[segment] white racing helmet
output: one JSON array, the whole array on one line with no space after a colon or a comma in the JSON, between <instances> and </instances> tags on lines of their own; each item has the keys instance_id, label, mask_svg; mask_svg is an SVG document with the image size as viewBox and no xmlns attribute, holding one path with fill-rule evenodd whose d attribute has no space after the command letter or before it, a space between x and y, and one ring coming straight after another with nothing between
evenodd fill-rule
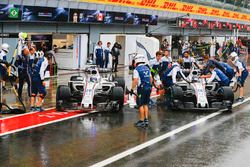
<instances>
[{"instance_id":1,"label":"white racing helmet","mask_svg":"<svg viewBox=\"0 0 250 167\"><path fill-rule=\"evenodd\" d=\"M134 55L133 59L135 62L135 64L140 63L144 63L144 65L147 61L146 57L142 54L135 54L135 57Z\"/></svg>"},{"instance_id":2,"label":"white racing helmet","mask_svg":"<svg viewBox=\"0 0 250 167\"><path fill-rule=\"evenodd\" d=\"M9 51L9 45L7 43L3 43L1 47L3 51L4 50L7 54Z\"/></svg>"},{"instance_id":3,"label":"white racing helmet","mask_svg":"<svg viewBox=\"0 0 250 167\"><path fill-rule=\"evenodd\" d=\"M236 52L232 52L230 55L232 62L235 63L239 58L237 53Z\"/></svg>"}]
</instances>

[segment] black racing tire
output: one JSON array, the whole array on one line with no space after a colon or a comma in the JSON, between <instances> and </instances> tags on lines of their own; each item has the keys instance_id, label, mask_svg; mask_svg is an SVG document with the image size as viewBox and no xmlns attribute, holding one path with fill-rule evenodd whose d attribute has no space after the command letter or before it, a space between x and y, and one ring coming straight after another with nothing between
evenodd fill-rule
<instances>
[{"instance_id":1,"label":"black racing tire","mask_svg":"<svg viewBox=\"0 0 250 167\"><path fill-rule=\"evenodd\" d=\"M177 110L179 107L180 106L176 106L174 103L175 100L177 100L181 102L183 99L183 91L181 87L177 86L170 86L172 87L168 88L167 93L167 104L169 108L173 110Z\"/></svg>"},{"instance_id":2,"label":"black racing tire","mask_svg":"<svg viewBox=\"0 0 250 167\"><path fill-rule=\"evenodd\" d=\"M119 111L122 110L122 109L124 105L124 91L122 87L113 87L112 89L111 96L111 100L114 101L118 101L119 105L119 109L115 111Z\"/></svg>"},{"instance_id":3,"label":"black racing tire","mask_svg":"<svg viewBox=\"0 0 250 167\"><path fill-rule=\"evenodd\" d=\"M57 111L63 111L64 109L64 108L63 104L68 103L70 101L71 95L70 88L68 86L64 85L59 85L61 86L58 86L56 94L56 107Z\"/></svg>"},{"instance_id":4,"label":"black racing tire","mask_svg":"<svg viewBox=\"0 0 250 167\"><path fill-rule=\"evenodd\" d=\"M220 87L222 88L218 89L218 93L221 98L222 96L222 100L224 100L229 101L233 103L234 101L234 94L232 88L230 87L224 86L226 87Z\"/></svg>"},{"instance_id":5,"label":"black racing tire","mask_svg":"<svg viewBox=\"0 0 250 167\"><path fill-rule=\"evenodd\" d=\"M115 81L119 84L116 86L121 87L122 87L124 91L125 89L125 82L124 78L115 78L114 81Z\"/></svg>"},{"instance_id":6,"label":"black racing tire","mask_svg":"<svg viewBox=\"0 0 250 167\"><path fill-rule=\"evenodd\" d=\"M177 86L174 86L170 87L171 94L173 99L176 100L182 100L183 98L183 92L181 87Z\"/></svg>"}]
</instances>

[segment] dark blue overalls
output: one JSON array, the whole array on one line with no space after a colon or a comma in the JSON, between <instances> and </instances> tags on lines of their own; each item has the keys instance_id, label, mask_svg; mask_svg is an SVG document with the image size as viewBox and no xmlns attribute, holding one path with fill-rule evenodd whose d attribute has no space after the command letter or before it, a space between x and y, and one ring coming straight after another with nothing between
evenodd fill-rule
<instances>
[{"instance_id":1,"label":"dark blue overalls","mask_svg":"<svg viewBox=\"0 0 250 167\"><path fill-rule=\"evenodd\" d=\"M216 68L215 71L217 75L220 79L221 80L217 82L221 85L219 86L229 86L230 82L229 78L219 69Z\"/></svg>"},{"instance_id":2,"label":"dark blue overalls","mask_svg":"<svg viewBox=\"0 0 250 167\"><path fill-rule=\"evenodd\" d=\"M139 74L141 84L137 87L137 93L138 95L137 100L137 104L139 107L144 105L148 105L150 101L151 88L152 88L150 81L151 76L150 69L145 65L140 65L136 67L135 70L137 70Z\"/></svg>"},{"instance_id":3,"label":"dark blue overalls","mask_svg":"<svg viewBox=\"0 0 250 167\"><path fill-rule=\"evenodd\" d=\"M18 93L19 97L22 97L22 94L23 86L25 82L26 81L28 85L28 90L27 88L29 98L31 94L31 84L30 86L31 80L30 74L29 72L31 67L29 65L29 56L25 56L22 54L20 55L18 55L16 60L15 65L18 69L19 85L18 89Z\"/></svg>"},{"instance_id":4,"label":"dark blue overalls","mask_svg":"<svg viewBox=\"0 0 250 167\"><path fill-rule=\"evenodd\" d=\"M173 84L172 76L168 76L171 71L176 67L177 67L177 65L173 65L173 66L165 71L162 76L162 82L165 88L166 86L166 88L174 85Z\"/></svg>"},{"instance_id":5,"label":"dark blue overalls","mask_svg":"<svg viewBox=\"0 0 250 167\"><path fill-rule=\"evenodd\" d=\"M224 68L226 73L225 73L230 81L232 80L232 79L235 75L234 69L228 64L223 62L220 62L220 63Z\"/></svg>"},{"instance_id":6,"label":"dark blue overalls","mask_svg":"<svg viewBox=\"0 0 250 167\"><path fill-rule=\"evenodd\" d=\"M105 57L104 68L107 68L109 61L109 54L112 52L108 49L105 49L104 51Z\"/></svg>"},{"instance_id":7,"label":"dark blue overalls","mask_svg":"<svg viewBox=\"0 0 250 167\"><path fill-rule=\"evenodd\" d=\"M43 58L40 59L37 63L33 69L32 74L32 96L35 97L39 92L40 96L40 97L44 98L46 95L46 89L44 85L42 85L42 80L40 76L40 71L42 64L45 60L44 56Z\"/></svg>"},{"instance_id":8,"label":"dark blue overalls","mask_svg":"<svg viewBox=\"0 0 250 167\"><path fill-rule=\"evenodd\" d=\"M202 72L202 75L205 75L209 73L210 71L210 67L213 65L217 68L221 70L224 74L226 74L226 70L224 68L218 61L214 60L210 60L212 59L208 60L208 61L205 68Z\"/></svg>"},{"instance_id":9,"label":"dark blue overalls","mask_svg":"<svg viewBox=\"0 0 250 167\"><path fill-rule=\"evenodd\" d=\"M245 65L242 61L238 60L242 65L244 69L242 72L242 75L238 77L237 81L241 84L242 87L244 87L245 80L246 80L249 74L248 70ZM239 70L237 67L237 72L239 72Z\"/></svg>"},{"instance_id":10,"label":"dark blue overalls","mask_svg":"<svg viewBox=\"0 0 250 167\"><path fill-rule=\"evenodd\" d=\"M103 68L104 63L103 60L103 51L102 47L100 47L98 46L95 51L96 57L96 65L102 68Z\"/></svg>"}]
</instances>

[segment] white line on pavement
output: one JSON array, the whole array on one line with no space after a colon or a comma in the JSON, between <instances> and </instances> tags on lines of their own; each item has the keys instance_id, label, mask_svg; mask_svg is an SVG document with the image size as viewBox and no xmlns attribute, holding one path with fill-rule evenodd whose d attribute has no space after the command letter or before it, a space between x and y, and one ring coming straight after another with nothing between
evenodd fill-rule
<instances>
[{"instance_id":1,"label":"white line on pavement","mask_svg":"<svg viewBox=\"0 0 250 167\"><path fill-rule=\"evenodd\" d=\"M148 141L144 143L134 147L125 151L115 155L107 159L92 165L90 166L93 167L102 167L108 165L121 159L127 156L142 150L146 148L164 140L170 137L187 129L197 125L221 114L225 111L227 110L225 109L224 109L217 112L213 113L198 120L192 122L176 129L165 134ZM250 101L250 97L249 97L242 102L240 102L233 104L233 108L234 108L246 102Z\"/></svg>"}]
</instances>

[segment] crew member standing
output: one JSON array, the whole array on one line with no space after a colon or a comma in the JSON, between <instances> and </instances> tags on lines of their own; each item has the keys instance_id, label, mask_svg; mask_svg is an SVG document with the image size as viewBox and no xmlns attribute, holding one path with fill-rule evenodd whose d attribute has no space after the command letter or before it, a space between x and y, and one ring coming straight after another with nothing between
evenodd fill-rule
<instances>
[{"instance_id":1,"label":"crew member standing","mask_svg":"<svg viewBox=\"0 0 250 167\"><path fill-rule=\"evenodd\" d=\"M161 66L160 77L164 72L164 71L171 67L172 62L172 58L170 57L169 52L167 49L166 51L164 51L163 57L161 59Z\"/></svg>"},{"instance_id":2,"label":"crew member standing","mask_svg":"<svg viewBox=\"0 0 250 167\"><path fill-rule=\"evenodd\" d=\"M148 107L150 100L151 88L152 88L151 84L153 80L152 79L151 73L150 70L146 64L145 66L146 59L144 55L138 54L134 57L135 63L135 69L134 69L132 85L131 93L133 93L135 88L137 87L137 104L139 107L139 121L136 123L135 124L136 127L144 127L149 125L148 115L149 115Z\"/></svg>"},{"instance_id":3,"label":"crew member standing","mask_svg":"<svg viewBox=\"0 0 250 167\"><path fill-rule=\"evenodd\" d=\"M103 54L102 41L98 41L97 45L94 50L94 55L96 59L96 65L101 68L103 68L104 63L103 58Z\"/></svg>"},{"instance_id":4,"label":"crew member standing","mask_svg":"<svg viewBox=\"0 0 250 167\"><path fill-rule=\"evenodd\" d=\"M240 60L239 59L239 58L236 52L232 52L230 56L231 58L232 63L235 65L237 73L236 72L236 76L238 76L237 82L238 80L238 86L240 87L239 92L239 98L235 100L240 102L244 101L244 85L245 81L247 78L249 74L248 69L247 69L245 64Z\"/></svg>"},{"instance_id":5,"label":"crew member standing","mask_svg":"<svg viewBox=\"0 0 250 167\"><path fill-rule=\"evenodd\" d=\"M112 71L115 72L119 72L117 70L118 62L120 54L120 49L122 49L121 45L117 42L116 42L112 48L111 52L113 60L112 63Z\"/></svg>"},{"instance_id":6,"label":"crew member standing","mask_svg":"<svg viewBox=\"0 0 250 167\"><path fill-rule=\"evenodd\" d=\"M32 71L32 87L31 104L30 111L44 111L42 107L43 101L45 97L47 92L46 93L45 81L44 83L46 68L47 70L48 63L52 56L52 54L50 53L45 53L44 57L40 59L39 60ZM36 97L39 92L39 97L37 103L36 102Z\"/></svg>"},{"instance_id":7,"label":"crew member standing","mask_svg":"<svg viewBox=\"0 0 250 167\"><path fill-rule=\"evenodd\" d=\"M108 41L107 46L104 50L104 56L105 54L104 59L104 68L107 68L109 63L109 56L111 52L111 47L110 49L111 43L109 42Z\"/></svg>"},{"instance_id":8,"label":"crew member standing","mask_svg":"<svg viewBox=\"0 0 250 167\"><path fill-rule=\"evenodd\" d=\"M27 93L28 91L28 95L30 98L31 92L31 85L30 87L31 80L29 72L29 67L30 69L29 62L29 55L30 53L28 48L26 47L25 46L22 50L22 51L21 55L18 55L16 60L15 65L18 69L19 84L18 91L18 95L21 99L22 98L22 94L23 88L24 83L27 82L28 86Z\"/></svg>"}]
</instances>

